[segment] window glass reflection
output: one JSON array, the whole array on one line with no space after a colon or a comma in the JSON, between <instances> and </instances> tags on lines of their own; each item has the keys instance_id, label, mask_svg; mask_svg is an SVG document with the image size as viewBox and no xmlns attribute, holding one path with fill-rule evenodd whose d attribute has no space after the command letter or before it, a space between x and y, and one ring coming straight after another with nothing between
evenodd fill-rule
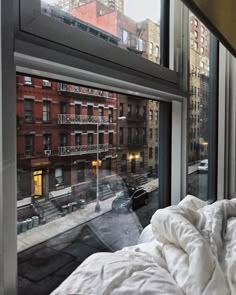
<instances>
[{"instance_id":1,"label":"window glass reflection","mask_svg":"<svg viewBox=\"0 0 236 295\"><path fill-rule=\"evenodd\" d=\"M75 28L86 32L109 43L129 51L130 53L138 55L155 63L160 63L160 0L114 0L110 1L106 0L45 0L41 2L43 14L62 22Z\"/></svg>"},{"instance_id":2,"label":"window glass reflection","mask_svg":"<svg viewBox=\"0 0 236 295\"><path fill-rule=\"evenodd\" d=\"M143 228L150 223L151 216L158 208L158 173L159 103L156 101L94 88L35 77L27 77L20 73L17 78L17 208L19 294L49 294L86 258L94 253L102 251L114 251L136 243Z\"/></svg>"}]
</instances>

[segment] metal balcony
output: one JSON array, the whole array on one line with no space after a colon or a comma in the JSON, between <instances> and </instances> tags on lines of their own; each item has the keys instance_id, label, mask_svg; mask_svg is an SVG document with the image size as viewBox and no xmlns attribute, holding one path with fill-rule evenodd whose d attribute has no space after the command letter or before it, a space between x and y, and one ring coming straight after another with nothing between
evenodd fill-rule
<instances>
[{"instance_id":1,"label":"metal balcony","mask_svg":"<svg viewBox=\"0 0 236 295\"><path fill-rule=\"evenodd\" d=\"M109 124L109 119L108 117L100 116L83 115L69 114L58 114L58 124L91 124L95 125L99 124L100 125Z\"/></svg>"},{"instance_id":2,"label":"metal balcony","mask_svg":"<svg viewBox=\"0 0 236 295\"><path fill-rule=\"evenodd\" d=\"M58 152L59 156L69 156L80 155L97 153L97 145L82 145L80 146L66 146L58 147ZM98 147L98 153L107 152L111 146L108 144L99 144Z\"/></svg>"},{"instance_id":3,"label":"metal balcony","mask_svg":"<svg viewBox=\"0 0 236 295\"><path fill-rule=\"evenodd\" d=\"M127 119L127 121L133 122L146 123L146 116L143 116L135 114L132 115L128 114Z\"/></svg>"},{"instance_id":4,"label":"metal balcony","mask_svg":"<svg viewBox=\"0 0 236 295\"><path fill-rule=\"evenodd\" d=\"M127 147L141 147L145 145L146 144L142 141L138 141L133 140L129 141L128 141L127 145L129 146Z\"/></svg>"}]
</instances>

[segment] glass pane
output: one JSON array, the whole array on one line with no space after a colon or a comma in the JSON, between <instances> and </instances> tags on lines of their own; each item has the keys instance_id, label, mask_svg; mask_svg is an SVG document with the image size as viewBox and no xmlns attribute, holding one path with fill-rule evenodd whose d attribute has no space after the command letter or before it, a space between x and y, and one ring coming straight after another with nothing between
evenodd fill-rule
<instances>
[{"instance_id":1,"label":"glass pane","mask_svg":"<svg viewBox=\"0 0 236 295\"><path fill-rule=\"evenodd\" d=\"M130 53L138 55L155 63L160 63L160 0L94 0L41 0L43 14L65 23L79 30L81 30L93 35L96 38L102 39L114 45L129 51Z\"/></svg>"},{"instance_id":2,"label":"glass pane","mask_svg":"<svg viewBox=\"0 0 236 295\"><path fill-rule=\"evenodd\" d=\"M18 191L17 195L18 231L18 261L19 295L49 294L63 281L89 256L97 252L112 252L128 246L137 244L141 231L148 225L153 214L159 207L158 192L159 108L159 102L138 97L85 87L36 77L31 77L31 85L24 85L24 75L18 75L17 92L17 175ZM50 88L44 86L46 80L50 84ZM28 112L30 112L32 120L28 121Z\"/></svg>"},{"instance_id":3,"label":"glass pane","mask_svg":"<svg viewBox=\"0 0 236 295\"><path fill-rule=\"evenodd\" d=\"M208 139L209 135L208 124L209 89L209 80L211 79L209 70L210 68L209 58L210 42L210 32L190 11L190 90L189 113L189 134L188 157L189 164L188 169L188 193L196 196L204 200L208 200Z\"/></svg>"}]
</instances>

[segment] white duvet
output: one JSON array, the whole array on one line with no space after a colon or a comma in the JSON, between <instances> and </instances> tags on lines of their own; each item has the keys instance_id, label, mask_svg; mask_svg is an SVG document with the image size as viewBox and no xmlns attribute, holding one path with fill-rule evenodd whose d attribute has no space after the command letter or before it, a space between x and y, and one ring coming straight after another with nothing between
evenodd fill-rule
<instances>
[{"instance_id":1,"label":"white duvet","mask_svg":"<svg viewBox=\"0 0 236 295\"><path fill-rule=\"evenodd\" d=\"M114 253L100 253L92 255L81 264L51 295L59 295L76 294L85 295L93 294L98 295L117 295L142 294L147 295L151 294L202 295L236 295L236 217L236 200L228 200L220 201L210 205L192 196L187 196L179 205L157 210L152 218L150 226L145 229L140 238L140 244L120 250Z\"/></svg>"}]
</instances>

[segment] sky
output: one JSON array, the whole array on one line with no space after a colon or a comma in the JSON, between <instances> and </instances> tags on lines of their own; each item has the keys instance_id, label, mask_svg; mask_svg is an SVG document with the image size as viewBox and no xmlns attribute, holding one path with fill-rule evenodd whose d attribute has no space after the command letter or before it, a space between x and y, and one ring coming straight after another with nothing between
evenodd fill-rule
<instances>
[{"instance_id":1,"label":"sky","mask_svg":"<svg viewBox=\"0 0 236 295\"><path fill-rule=\"evenodd\" d=\"M124 0L124 13L128 16L136 21L141 21L147 18L148 18L155 22L159 22L160 20L160 0Z\"/></svg>"}]
</instances>

